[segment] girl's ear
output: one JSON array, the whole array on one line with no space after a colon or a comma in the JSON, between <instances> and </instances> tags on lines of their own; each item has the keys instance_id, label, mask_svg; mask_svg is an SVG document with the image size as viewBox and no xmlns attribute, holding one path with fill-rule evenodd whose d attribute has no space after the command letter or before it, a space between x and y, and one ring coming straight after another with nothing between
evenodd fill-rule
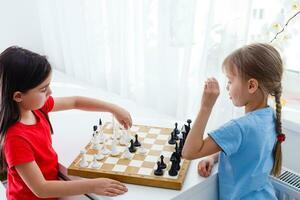
<instances>
[{"instance_id":1,"label":"girl's ear","mask_svg":"<svg viewBox=\"0 0 300 200\"><path fill-rule=\"evenodd\" d=\"M255 79L252 78L248 80L248 92L251 94L255 93L258 88L258 81Z\"/></svg>"},{"instance_id":2,"label":"girl's ear","mask_svg":"<svg viewBox=\"0 0 300 200\"><path fill-rule=\"evenodd\" d=\"M19 91L15 91L17 92L14 92L13 96L13 100L17 102L18 103L22 102L23 98L22 100L22 93Z\"/></svg>"}]
</instances>

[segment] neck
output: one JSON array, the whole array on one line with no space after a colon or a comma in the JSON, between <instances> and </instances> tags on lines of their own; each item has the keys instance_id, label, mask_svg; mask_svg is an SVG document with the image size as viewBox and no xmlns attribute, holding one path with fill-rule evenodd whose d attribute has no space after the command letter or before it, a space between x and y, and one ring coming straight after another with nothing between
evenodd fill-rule
<instances>
[{"instance_id":1,"label":"neck","mask_svg":"<svg viewBox=\"0 0 300 200\"><path fill-rule=\"evenodd\" d=\"M264 93L260 90L259 89L255 95L253 95L253 97L245 106L245 113L251 112L257 110L257 109L266 108L267 106L267 104L268 96L263 94Z\"/></svg>"},{"instance_id":2,"label":"neck","mask_svg":"<svg viewBox=\"0 0 300 200\"><path fill-rule=\"evenodd\" d=\"M20 122L27 125L31 125L36 123L36 121L37 121L35 116L31 110L25 110L21 108L20 109Z\"/></svg>"}]
</instances>

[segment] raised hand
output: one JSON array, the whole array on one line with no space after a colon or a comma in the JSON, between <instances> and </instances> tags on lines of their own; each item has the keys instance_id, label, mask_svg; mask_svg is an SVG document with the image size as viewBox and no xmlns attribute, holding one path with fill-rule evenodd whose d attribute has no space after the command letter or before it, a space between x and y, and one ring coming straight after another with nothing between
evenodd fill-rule
<instances>
[{"instance_id":1,"label":"raised hand","mask_svg":"<svg viewBox=\"0 0 300 200\"><path fill-rule=\"evenodd\" d=\"M205 83L202 97L201 104L202 107L211 108L213 107L219 95L220 91L218 82L215 78L211 77L213 78L208 78Z\"/></svg>"},{"instance_id":2,"label":"raised hand","mask_svg":"<svg viewBox=\"0 0 300 200\"><path fill-rule=\"evenodd\" d=\"M132 125L132 119L130 113L126 110L121 107L120 107L116 105L115 104L112 112L115 117L122 126L126 129L130 128Z\"/></svg>"}]
</instances>

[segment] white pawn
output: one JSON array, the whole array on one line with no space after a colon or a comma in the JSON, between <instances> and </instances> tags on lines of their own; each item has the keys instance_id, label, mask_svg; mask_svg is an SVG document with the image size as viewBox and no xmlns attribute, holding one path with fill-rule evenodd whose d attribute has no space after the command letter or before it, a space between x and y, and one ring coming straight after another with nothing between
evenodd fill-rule
<instances>
[{"instance_id":1,"label":"white pawn","mask_svg":"<svg viewBox=\"0 0 300 200\"><path fill-rule=\"evenodd\" d=\"M101 144L105 142L106 138L103 132L101 131L97 132L100 133L98 135L99 143Z\"/></svg>"},{"instance_id":2,"label":"white pawn","mask_svg":"<svg viewBox=\"0 0 300 200\"><path fill-rule=\"evenodd\" d=\"M79 164L81 168L82 167L87 167L88 165L87 159L86 156L86 151L85 150L81 150L80 152L82 155L82 157Z\"/></svg>"},{"instance_id":3,"label":"white pawn","mask_svg":"<svg viewBox=\"0 0 300 200\"><path fill-rule=\"evenodd\" d=\"M105 157L99 149L97 155L96 153L96 158L97 160L101 160Z\"/></svg>"},{"instance_id":4,"label":"white pawn","mask_svg":"<svg viewBox=\"0 0 300 200\"><path fill-rule=\"evenodd\" d=\"M119 150L118 152L117 147L116 142L117 144L116 140L114 140L112 141L111 154L112 156L116 156L119 155Z\"/></svg>"},{"instance_id":5,"label":"white pawn","mask_svg":"<svg viewBox=\"0 0 300 200\"><path fill-rule=\"evenodd\" d=\"M97 155L94 155L93 163L92 164L92 168L96 169L100 168L100 164L101 163L97 162Z\"/></svg>"},{"instance_id":6,"label":"white pawn","mask_svg":"<svg viewBox=\"0 0 300 200\"><path fill-rule=\"evenodd\" d=\"M97 143L93 145L93 149L96 150L100 150L101 148L101 147L100 143Z\"/></svg>"},{"instance_id":7,"label":"white pawn","mask_svg":"<svg viewBox=\"0 0 300 200\"><path fill-rule=\"evenodd\" d=\"M123 158L128 159L130 159L132 156L132 154L129 150L129 148L125 148L125 150L123 154Z\"/></svg>"},{"instance_id":8,"label":"white pawn","mask_svg":"<svg viewBox=\"0 0 300 200\"><path fill-rule=\"evenodd\" d=\"M139 149L139 153L143 155L145 155L148 151L144 146L142 143L141 146Z\"/></svg>"},{"instance_id":9,"label":"white pawn","mask_svg":"<svg viewBox=\"0 0 300 200\"><path fill-rule=\"evenodd\" d=\"M104 143L101 149L101 153L104 155L108 155L110 152L106 147L106 146Z\"/></svg>"}]
</instances>

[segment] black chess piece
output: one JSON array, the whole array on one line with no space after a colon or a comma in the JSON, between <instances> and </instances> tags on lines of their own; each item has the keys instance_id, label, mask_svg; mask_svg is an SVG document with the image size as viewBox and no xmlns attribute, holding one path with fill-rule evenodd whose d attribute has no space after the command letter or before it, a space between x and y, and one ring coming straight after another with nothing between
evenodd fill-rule
<instances>
[{"instance_id":1,"label":"black chess piece","mask_svg":"<svg viewBox=\"0 0 300 200\"><path fill-rule=\"evenodd\" d=\"M138 140L138 135L136 133L135 136L134 146L137 147L141 146L141 144Z\"/></svg>"},{"instance_id":2,"label":"black chess piece","mask_svg":"<svg viewBox=\"0 0 300 200\"><path fill-rule=\"evenodd\" d=\"M94 132L97 131L98 127L99 126L95 125L94 124L93 129Z\"/></svg>"},{"instance_id":3,"label":"black chess piece","mask_svg":"<svg viewBox=\"0 0 300 200\"><path fill-rule=\"evenodd\" d=\"M163 171L161 167L161 164L158 160L157 163L157 168L154 172L155 175L158 176L162 176L163 175Z\"/></svg>"},{"instance_id":4,"label":"black chess piece","mask_svg":"<svg viewBox=\"0 0 300 200\"><path fill-rule=\"evenodd\" d=\"M164 156L162 155L160 156L161 162L160 160L160 165L162 169L164 169L168 166L164 163Z\"/></svg>"},{"instance_id":5,"label":"black chess piece","mask_svg":"<svg viewBox=\"0 0 300 200\"><path fill-rule=\"evenodd\" d=\"M99 126L103 125L102 124L102 121L100 117L99 119Z\"/></svg>"},{"instance_id":6,"label":"black chess piece","mask_svg":"<svg viewBox=\"0 0 300 200\"><path fill-rule=\"evenodd\" d=\"M172 153L170 160L176 159L174 160L176 160L175 167L176 170L180 170L180 166L181 158L179 152L176 152L176 151Z\"/></svg>"},{"instance_id":7,"label":"black chess piece","mask_svg":"<svg viewBox=\"0 0 300 200\"><path fill-rule=\"evenodd\" d=\"M176 142L175 138L174 137L174 133L172 130L171 135L171 136L168 142L170 144L175 144Z\"/></svg>"},{"instance_id":8,"label":"black chess piece","mask_svg":"<svg viewBox=\"0 0 300 200\"><path fill-rule=\"evenodd\" d=\"M175 136L177 137L177 136L180 132L178 128L178 123L176 121L175 126L175 127L173 131L175 132Z\"/></svg>"},{"instance_id":9,"label":"black chess piece","mask_svg":"<svg viewBox=\"0 0 300 200\"><path fill-rule=\"evenodd\" d=\"M133 141L131 138L130 143L129 151L132 153L136 152L136 148L133 143Z\"/></svg>"},{"instance_id":10,"label":"black chess piece","mask_svg":"<svg viewBox=\"0 0 300 200\"><path fill-rule=\"evenodd\" d=\"M191 128L190 123L191 125L192 120L190 119L187 120L188 126L190 128Z\"/></svg>"},{"instance_id":11,"label":"black chess piece","mask_svg":"<svg viewBox=\"0 0 300 200\"><path fill-rule=\"evenodd\" d=\"M175 157L170 160L172 162L170 170L169 169L168 173L170 176L175 176L179 173L178 172L176 169L176 158Z\"/></svg>"},{"instance_id":12,"label":"black chess piece","mask_svg":"<svg viewBox=\"0 0 300 200\"><path fill-rule=\"evenodd\" d=\"M184 140L182 139L180 139L179 144L179 152L180 158L182 155L182 151L184 144Z\"/></svg>"}]
</instances>

